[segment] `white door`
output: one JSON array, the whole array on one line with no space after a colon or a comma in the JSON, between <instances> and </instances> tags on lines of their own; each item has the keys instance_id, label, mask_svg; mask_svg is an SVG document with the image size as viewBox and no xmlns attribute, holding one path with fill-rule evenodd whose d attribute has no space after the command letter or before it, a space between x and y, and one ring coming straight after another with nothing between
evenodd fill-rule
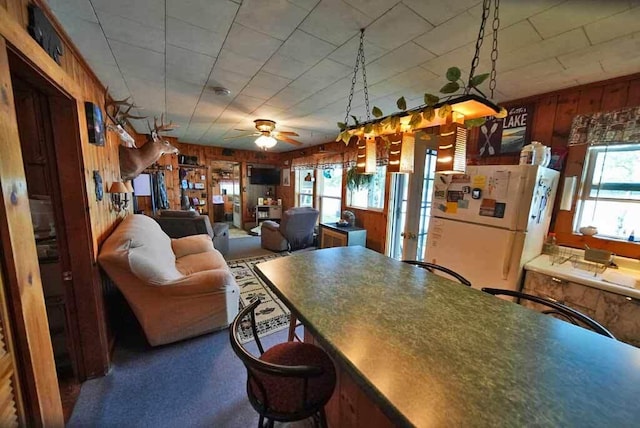
<instances>
[{"instance_id":1,"label":"white door","mask_svg":"<svg viewBox=\"0 0 640 428\"><path fill-rule=\"evenodd\" d=\"M386 252L388 256L400 260L422 260L424 256L424 250L426 246L435 172L436 158L436 151L427 149L426 144L417 138L414 159L414 174L392 174L387 234L387 247Z\"/></svg>"},{"instance_id":2,"label":"white door","mask_svg":"<svg viewBox=\"0 0 640 428\"><path fill-rule=\"evenodd\" d=\"M460 274L471 282L474 288L491 287L518 290L523 261L521 257L526 235L526 233L462 222L432 217L429 229L429 240L425 261L441 265L450 269Z\"/></svg>"}]
</instances>

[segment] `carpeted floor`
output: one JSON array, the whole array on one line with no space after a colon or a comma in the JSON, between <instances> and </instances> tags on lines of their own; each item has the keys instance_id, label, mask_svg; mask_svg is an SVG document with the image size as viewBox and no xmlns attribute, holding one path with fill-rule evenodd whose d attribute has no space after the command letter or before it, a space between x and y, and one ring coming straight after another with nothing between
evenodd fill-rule
<instances>
[{"instance_id":1,"label":"carpeted floor","mask_svg":"<svg viewBox=\"0 0 640 428\"><path fill-rule=\"evenodd\" d=\"M81 392L68 425L70 427L197 427L241 428L257 426L258 416L248 401L245 388L246 376L245 368L231 349L227 330L221 331L165 346L153 348L147 345L138 327L131 329L130 336L120 341L116 347L112 369L107 376L82 383ZM266 348L286 340L287 331L284 330L265 337L262 342ZM275 425L279 427L304 428L313 426L308 420L301 422ZM255 341L246 345L249 350L256 351Z\"/></svg>"},{"instance_id":2,"label":"carpeted floor","mask_svg":"<svg viewBox=\"0 0 640 428\"><path fill-rule=\"evenodd\" d=\"M233 239L242 238L249 236L250 236L248 232L242 229L237 228L233 226L229 226L229 239Z\"/></svg>"},{"instance_id":3,"label":"carpeted floor","mask_svg":"<svg viewBox=\"0 0 640 428\"><path fill-rule=\"evenodd\" d=\"M272 251L261 248L261 244L260 237L248 235L245 237L229 240L229 251L224 256L226 260L231 260L276 254Z\"/></svg>"}]
</instances>

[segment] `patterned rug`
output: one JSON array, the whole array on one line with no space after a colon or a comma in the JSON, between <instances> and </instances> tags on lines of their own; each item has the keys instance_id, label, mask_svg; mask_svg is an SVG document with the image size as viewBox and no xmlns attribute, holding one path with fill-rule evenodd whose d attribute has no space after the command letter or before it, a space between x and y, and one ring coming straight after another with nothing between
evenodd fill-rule
<instances>
[{"instance_id":1,"label":"patterned rug","mask_svg":"<svg viewBox=\"0 0 640 428\"><path fill-rule=\"evenodd\" d=\"M240 304L241 308L251 303L256 299L260 299L262 303L258 307L256 311L256 324L259 337L262 337L289 327L290 311L278 298L263 282L256 274L254 268L256 264L277 258L290 255L287 253L282 253L243 259L231 260L227 262L231 270L240 289ZM246 321L246 324L241 325L240 338L241 343L245 343L253 339L250 323Z\"/></svg>"}]
</instances>

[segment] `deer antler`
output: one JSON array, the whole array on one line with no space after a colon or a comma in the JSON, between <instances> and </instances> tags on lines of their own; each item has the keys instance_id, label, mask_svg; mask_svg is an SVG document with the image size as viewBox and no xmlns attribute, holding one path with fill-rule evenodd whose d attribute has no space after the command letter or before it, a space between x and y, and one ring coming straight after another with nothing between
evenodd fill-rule
<instances>
[{"instance_id":1,"label":"deer antler","mask_svg":"<svg viewBox=\"0 0 640 428\"><path fill-rule=\"evenodd\" d=\"M105 96L104 94L105 103L104 108L107 115L115 125L122 125L126 119L143 119L147 116L141 116L133 115L129 113L132 108L138 108L135 104L129 102L130 97L120 100L115 100L110 98L108 94L108 86L105 90ZM123 111L119 110L121 106L127 107L127 109ZM110 107L113 107L113 115L110 111Z\"/></svg>"},{"instance_id":2,"label":"deer antler","mask_svg":"<svg viewBox=\"0 0 640 428\"><path fill-rule=\"evenodd\" d=\"M157 117L154 116L154 131L157 133L165 131L171 131L178 127L178 125L174 125L170 120L168 124L164 124L164 114L162 114L160 120L160 126L158 126L157 121Z\"/></svg>"}]
</instances>

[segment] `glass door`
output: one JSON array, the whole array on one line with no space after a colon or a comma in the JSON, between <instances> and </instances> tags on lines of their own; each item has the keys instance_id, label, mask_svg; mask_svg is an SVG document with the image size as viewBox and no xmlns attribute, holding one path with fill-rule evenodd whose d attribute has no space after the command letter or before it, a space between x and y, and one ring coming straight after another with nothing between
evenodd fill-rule
<instances>
[{"instance_id":1,"label":"glass door","mask_svg":"<svg viewBox=\"0 0 640 428\"><path fill-rule=\"evenodd\" d=\"M423 260L425 252L430 214L437 153L435 150L427 149L424 144L420 144L416 141L414 174L393 174L392 178L389 205L389 218L387 242L387 255L398 260Z\"/></svg>"},{"instance_id":2,"label":"glass door","mask_svg":"<svg viewBox=\"0 0 640 428\"><path fill-rule=\"evenodd\" d=\"M233 165L232 173L233 187L232 197L233 207L233 225L237 228L242 228L242 206L241 202L240 181L240 165L241 164L237 163Z\"/></svg>"}]
</instances>

